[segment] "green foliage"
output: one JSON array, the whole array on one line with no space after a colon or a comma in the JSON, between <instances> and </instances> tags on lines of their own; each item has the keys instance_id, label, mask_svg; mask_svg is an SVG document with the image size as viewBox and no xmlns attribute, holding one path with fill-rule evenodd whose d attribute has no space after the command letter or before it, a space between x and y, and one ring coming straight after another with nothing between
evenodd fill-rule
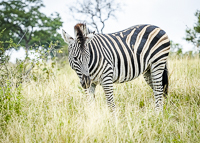
<instances>
[{"instance_id":1,"label":"green foliage","mask_svg":"<svg viewBox=\"0 0 200 143\"><path fill-rule=\"evenodd\" d=\"M193 43L195 47L199 48L200 46L200 10L197 10L195 14L195 15L197 18L197 24L196 22L193 28L187 28L186 31L186 39L185 37L186 41Z\"/></svg>"},{"instance_id":2,"label":"green foliage","mask_svg":"<svg viewBox=\"0 0 200 143\"><path fill-rule=\"evenodd\" d=\"M22 99L23 97L21 91L22 93L22 89L20 85L18 88L12 89L12 86L9 85L11 84L8 80L5 86L0 87L0 117L1 115L0 122L0 128L6 129L5 128L9 121L12 117L14 115L18 115L18 116L22 114L22 113L21 109L23 105L22 103Z\"/></svg>"},{"instance_id":3,"label":"green foliage","mask_svg":"<svg viewBox=\"0 0 200 143\"><path fill-rule=\"evenodd\" d=\"M182 51L182 46L179 44L172 41L170 41L170 49L171 47L170 51L171 49L171 54L177 55L178 56L182 56L183 52Z\"/></svg>"},{"instance_id":4,"label":"green foliage","mask_svg":"<svg viewBox=\"0 0 200 143\"><path fill-rule=\"evenodd\" d=\"M172 41L170 41L170 48L171 46L170 51L170 57L173 58L186 58L184 57L191 59L191 58L195 58L198 57L198 53L196 53L193 51L188 51L184 53L183 54L183 50L182 45L181 45L178 43L176 43Z\"/></svg>"},{"instance_id":5,"label":"green foliage","mask_svg":"<svg viewBox=\"0 0 200 143\"><path fill-rule=\"evenodd\" d=\"M11 38L9 41L1 41L1 38L2 40L4 30L3 30L1 31L0 32L0 96L0 117L1 115L0 122L0 128L6 129L5 128L11 118L12 115L15 114L20 115L21 113L22 102L21 101L22 97L21 92L21 86L20 86L17 88L13 88L12 80L9 80L13 78L13 75L11 75L10 71L8 68L8 62L10 58L9 56L5 55L5 51L10 49L12 47L17 47L18 45L19 44L15 44ZM4 46L5 44L9 46L5 47ZM17 73L16 69L15 70Z\"/></svg>"},{"instance_id":6,"label":"green foliage","mask_svg":"<svg viewBox=\"0 0 200 143\"><path fill-rule=\"evenodd\" d=\"M39 82L48 82L55 77L53 73L57 70L56 59L56 54L62 52L60 49L57 53L56 49L60 48L64 42L61 36L57 31L62 25L61 19L58 13L52 14L50 18L40 12L40 8L44 7L41 0L8 0L0 2L1 7L0 12L0 75L0 130L6 130L7 126L12 119L13 116L21 116L24 112L22 111L24 95L22 86L32 81ZM5 54L8 49L21 47L26 46L26 56L25 60L17 60L16 64L9 63L10 56ZM32 53L36 55L34 59L30 58L31 54L28 54L30 49L35 49L35 52ZM50 64L46 63L50 54L52 58Z\"/></svg>"},{"instance_id":7,"label":"green foliage","mask_svg":"<svg viewBox=\"0 0 200 143\"><path fill-rule=\"evenodd\" d=\"M21 45L25 47L26 47L27 50L30 46L34 46L35 42L38 45L42 46L42 45L46 48L48 48L50 42L53 41L59 41L59 44L54 48L58 48L61 47L64 43L64 42L61 36L57 31L62 25L61 16L57 13L51 14L50 18L43 13L39 11L44 6L41 0L6 0L8 1L4 1L0 2L1 7L0 12L0 26L1 24L0 31L1 31L6 28L4 32L3 41L8 41L11 36L14 42L14 43L18 43L20 41ZM4 45L4 48L8 46Z\"/></svg>"},{"instance_id":8,"label":"green foliage","mask_svg":"<svg viewBox=\"0 0 200 143\"><path fill-rule=\"evenodd\" d=\"M28 81L43 82L48 82L54 77L54 73L57 68L56 63L56 59L55 54L53 59L51 59L51 64L47 64L46 62L48 58L48 57L51 53L55 53L56 55L56 51L55 47L58 45L58 41L53 43L52 41L48 47L48 49L40 48L36 48L34 54L37 53L34 60L29 57L32 56L27 54L26 59L22 60L17 60L15 65L8 62L10 58L9 55L5 55L5 51L10 49L12 47L16 48L20 45L14 43L12 39L8 40L10 41L5 41L5 42L1 40L3 35L4 30L0 32L0 53L1 51L0 58L0 112L0 130L5 130L9 122L12 118L12 116L16 116L15 115L19 116L24 113L21 109L23 105L22 100L24 96L22 93L22 85L23 85L30 82ZM8 44L5 48L5 43ZM38 45L35 46L38 47Z\"/></svg>"},{"instance_id":9,"label":"green foliage","mask_svg":"<svg viewBox=\"0 0 200 143\"><path fill-rule=\"evenodd\" d=\"M5 51L10 49L12 46L14 48L19 46L19 44L15 44L12 39L7 40L9 41L4 41L2 40L4 36L3 34L5 30L6 29L4 29L0 31L0 64L4 63L9 60L9 57L5 55ZM8 45L6 47L3 45Z\"/></svg>"}]
</instances>

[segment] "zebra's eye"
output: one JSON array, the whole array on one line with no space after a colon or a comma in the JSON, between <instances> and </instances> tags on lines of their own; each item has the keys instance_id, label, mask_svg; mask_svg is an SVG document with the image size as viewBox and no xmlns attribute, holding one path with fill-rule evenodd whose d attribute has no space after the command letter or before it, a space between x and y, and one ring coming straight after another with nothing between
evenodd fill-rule
<instances>
[{"instance_id":1,"label":"zebra's eye","mask_svg":"<svg viewBox=\"0 0 200 143\"><path fill-rule=\"evenodd\" d=\"M77 57L74 57L74 60L77 61Z\"/></svg>"}]
</instances>

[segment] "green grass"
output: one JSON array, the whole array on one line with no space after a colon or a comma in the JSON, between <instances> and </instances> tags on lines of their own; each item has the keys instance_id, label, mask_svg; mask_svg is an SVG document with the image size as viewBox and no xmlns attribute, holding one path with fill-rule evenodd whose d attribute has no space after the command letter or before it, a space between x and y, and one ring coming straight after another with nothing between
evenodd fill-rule
<instances>
[{"instance_id":1,"label":"green grass","mask_svg":"<svg viewBox=\"0 0 200 143\"><path fill-rule=\"evenodd\" d=\"M105 97L102 89L99 85L96 90L96 100L95 105L89 106L87 105L86 96L80 86L78 78L74 71L72 71L68 65L58 72L54 78L48 82L36 82L32 81L27 84L22 86L22 97L23 106L21 109L23 114L17 115L13 114L5 130L0 129L0 142L55 142L149 142L200 142L200 83L200 58L190 59L185 58L183 59L169 59L169 65L170 81L168 98L163 100L165 101L163 115L157 115L154 109L155 103L153 93L151 89L145 82L142 76L130 82L121 84L115 84L114 89L114 95L117 111L117 124L112 118L108 110Z\"/></svg>"}]
</instances>

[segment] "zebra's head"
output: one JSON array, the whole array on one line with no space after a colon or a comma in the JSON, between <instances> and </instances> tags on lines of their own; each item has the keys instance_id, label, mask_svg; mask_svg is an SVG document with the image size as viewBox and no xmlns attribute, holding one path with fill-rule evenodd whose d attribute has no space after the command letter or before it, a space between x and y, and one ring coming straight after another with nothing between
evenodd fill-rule
<instances>
[{"instance_id":1,"label":"zebra's head","mask_svg":"<svg viewBox=\"0 0 200 143\"><path fill-rule=\"evenodd\" d=\"M90 81L89 66L90 54L89 49L87 45L92 39L94 35L94 33L90 33L86 27L86 25L81 23L77 24L76 24L74 28L74 32L75 38L73 38L63 30L62 31L65 42L68 44L69 62L72 69L75 70L80 79L80 84L81 82L82 87L86 89L90 87L91 79Z\"/></svg>"}]
</instances>

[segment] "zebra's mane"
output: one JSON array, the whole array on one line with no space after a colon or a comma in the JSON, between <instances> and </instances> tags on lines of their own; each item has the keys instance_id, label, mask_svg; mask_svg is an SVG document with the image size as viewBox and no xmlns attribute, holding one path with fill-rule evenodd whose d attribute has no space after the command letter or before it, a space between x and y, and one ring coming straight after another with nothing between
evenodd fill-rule
<instances>
[{"instance_id":1,"label":"zebra's mane","mask_svg":"<svg viewBox=\"0 0 200 143\"><path fill-rule=\"evenodd\" d=\"M76 37L78 43L80 43L82 49L83 47L84 49L84 45L86 40L87 31L86 24L80 23L79 23L75 25L74 28L75 37Z\"/></svg>"}]
</instances>

